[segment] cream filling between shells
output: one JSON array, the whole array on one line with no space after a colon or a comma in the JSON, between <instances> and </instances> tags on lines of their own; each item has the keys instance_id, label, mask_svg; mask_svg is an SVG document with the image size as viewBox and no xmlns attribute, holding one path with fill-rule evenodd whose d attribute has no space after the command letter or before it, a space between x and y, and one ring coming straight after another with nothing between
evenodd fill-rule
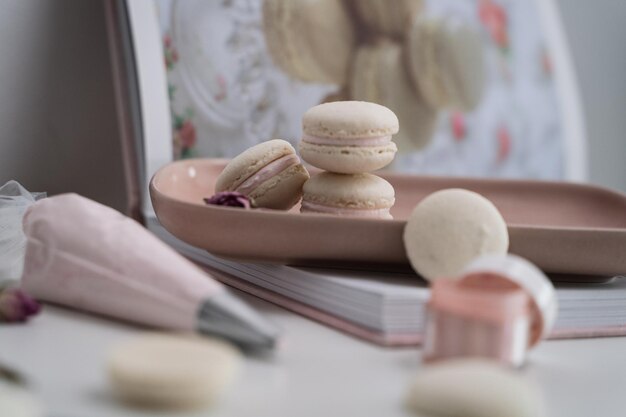
<instances>
[{"instance_id":1,"label":"cream filling between shells","mask_svg":"<svg viewBox=\"0 0 626 417\"><path fill-rule=\"evenodd\" d=\"M247 195L253 192L261 184L283 171L293 166L300 164L300 161L297 155L293 154L289 154L281 157L271 162L259 170L236 187L234 191Z\"/></svg>"},{"instance_id":2,"label":"cream filling between shells","mask_svg":"<svg viewBox=\"0 0 626 417\"><path fill-rule=\"evenodd\" d=\"M370 209L349 208L335 207L306 201L302 201L301 208L301 212L309 212L342 215L358 217L377 218L382 218L387 219L392 218L390 212L390 208Z\"/></svg>"},{"instance_id":3,"label":"cream filling between shells","mask_svg":"<svg viewBox=\"0 0 626 417\"><path fill-rule=\"evenodd\" d=\"M304 134L302 138L303 142L318 145L343 146L382 146L391 143L391 135L384 136L368 137L344 138L330 138Z\"/></svg>"}]
</instances>

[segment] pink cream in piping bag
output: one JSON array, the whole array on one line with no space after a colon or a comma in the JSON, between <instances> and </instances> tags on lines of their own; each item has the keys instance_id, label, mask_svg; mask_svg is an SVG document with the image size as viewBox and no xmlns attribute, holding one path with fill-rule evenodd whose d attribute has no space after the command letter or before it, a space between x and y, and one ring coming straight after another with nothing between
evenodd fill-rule
<instances>
[{"instance_id":1,"label":"pink cream in piping bag","mask_svg":"<svg viewBox=\"0 0 626 417\"><path fill-rule=\"evenodd\" d=\"M553 286L546 276L537 268L524 259L512 255L502 256L486 256L471 263L456 280L444 279L436 280L432 287L431 297L427 305L423 356L424 362L430 362L462 357L481 357L494 359L512 366L523 365L528 350L535 345L549 332L556 318L557 305Z\"/></svg>"},{"instance_id":2,"label":"pink cream in piping bag","mask_svg":"<svg viewBox=\"0 0 626 417\"><path fill-rule=\"evenodd\" d=\"M160 240L138 223L110 208L75 194L64 194L39 201L30 208L24 217L23 226L27 241L22 287L37 299L144 325L172 330L216 334L246 346L270 347L275 343L276 330L242 302L232 296L217 282Z\"/></svg>"}]
</instances>

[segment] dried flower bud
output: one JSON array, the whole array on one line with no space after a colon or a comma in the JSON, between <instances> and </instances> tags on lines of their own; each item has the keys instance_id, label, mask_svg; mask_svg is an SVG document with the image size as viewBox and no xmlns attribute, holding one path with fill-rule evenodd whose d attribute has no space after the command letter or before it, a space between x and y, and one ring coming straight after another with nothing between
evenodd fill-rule
<instances>
[{"instance_id":1,"label":"dried flower bud","mask_svg":"<svg viewBox=\"0 0 626 417\"><path fill-rule=\"evenodd\" d=\"M31 316L39 313L41 309L41 305L35 300L20 289L11 288L0 291L0 321L9 322L24 322Z\"/></svg>"},{"instance_id":2,"label":"dried flower bud","mask_svg":"<svg viewBox=\"0 0 626 417\"><path fill-rule=\"evenodd\" d=\"M250 198L243 194L236 192L230 192L220 192L208 198L204 198L204 202L207 204L223 206L236 207L241 207L245 209L249 209L253 206Z\"/></svg>"}]
</instances>

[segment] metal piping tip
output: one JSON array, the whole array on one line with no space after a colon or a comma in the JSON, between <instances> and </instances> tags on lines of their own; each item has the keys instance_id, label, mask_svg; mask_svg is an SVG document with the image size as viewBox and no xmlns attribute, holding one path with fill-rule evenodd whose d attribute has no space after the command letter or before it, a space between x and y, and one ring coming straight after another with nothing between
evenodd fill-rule
<instances>
[{"instance_id":1,"label":"metal piping tip","mask_svg":"<svg viewBox=\"0 0 626 417\"><path fill-rule=\"evenodd\" d=\"M261 350L269 350L275 348L280 336L279 329L261 316L245 303L227 291L223 291L217 295L204 301L199 309L197 329L199 333L221 337L225 338L246 349Z\"/></svg>"}]
</instances>

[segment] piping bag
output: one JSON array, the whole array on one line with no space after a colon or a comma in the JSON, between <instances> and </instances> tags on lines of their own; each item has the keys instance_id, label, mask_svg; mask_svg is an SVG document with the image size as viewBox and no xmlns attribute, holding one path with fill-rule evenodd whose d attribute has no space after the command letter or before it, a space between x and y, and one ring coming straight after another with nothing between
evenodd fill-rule
<instances>
[{"instance_id":1,"label":"piping bag","mask_svg":"<svg viewBox=\"0 0 626 417\"><path fill-rule=\"evenodd\" d=\"M23 219L23 229L27 239L22 288L37 299L144 325L178 331L196 332L224 337L245 348L271 349L275 346L278 336L277 329L199 268L157 238L138 223L115 210L75 194L64 194L41 200L29 208Z\"/></svg>"}]
</instances>

